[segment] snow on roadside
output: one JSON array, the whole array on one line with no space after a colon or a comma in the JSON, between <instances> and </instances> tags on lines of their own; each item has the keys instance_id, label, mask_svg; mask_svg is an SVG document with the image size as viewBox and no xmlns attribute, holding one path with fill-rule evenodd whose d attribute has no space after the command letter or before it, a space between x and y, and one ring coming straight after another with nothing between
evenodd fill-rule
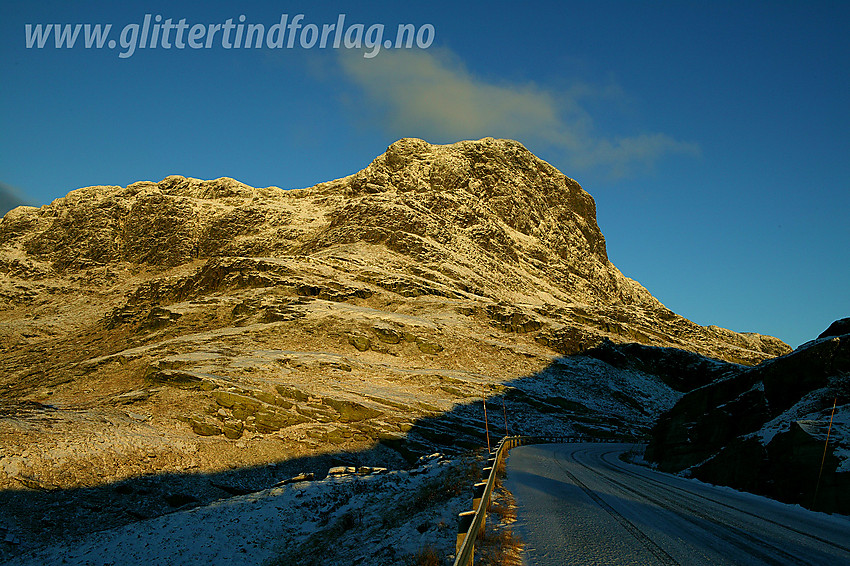
<instances>
[{"instance_id":1,"label":"snow on roadside","mask_svg":"<svg viewBox=\"0 0 850 566\"><path fill-rule=\"evenodd\" d=\"M433 455L411 470L399 470L363 475L355 473L330 475L322 481L300 482L218 501L206 506L181 511L117 528L90 534L76 540L41 548L6 562L7 566L62 564L85 566L170 564L193 565L241 564L246 565L281 564L399 564L424 547L430 546L447 557L454 552L457 514L470 509L475 470L480 470L482 464L470 456L448 459L440 455Z\"/></svg>"}]
</instances>

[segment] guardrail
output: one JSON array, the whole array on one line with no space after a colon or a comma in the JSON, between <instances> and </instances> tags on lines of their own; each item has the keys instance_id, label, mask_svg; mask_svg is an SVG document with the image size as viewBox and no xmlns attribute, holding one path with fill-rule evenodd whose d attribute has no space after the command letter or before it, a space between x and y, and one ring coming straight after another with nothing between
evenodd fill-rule
<instances>
[{"instance_id":1,"label":"guardrail","mask_svg":"<svg viewBox=\"0 0 850 566\"><path fill-rule=\"evenodd\" d=\"M615 442L622 441L614 438L608 439L580 436L506 436L501 439L495 451L491 453L484 471L487 475L487 481L474 484L473 501L473 510L461 513L459 519L454 566L472 566L473 562L475 542L485 527L486 515L494 485L499 464L510 449L517 446L528 444L590 442Z\"/></svg>"},{"instance_id":2,"label":"guardrail","mask_svg":"<svg viewBox=\"0 0 850 566\"><path fill-rule=\"evenodd\" d=\"M484 468L484 472L488 474L487 481L475 485L475 490L473 496L473 510L459 515L459 522L454 566L473 566L474 544L479 534L484 529L487 510L495 481L497 468L507 450L521 443L521 437L504 437L499 443L496 450L488 460L488 466Z\"/></svg>"}]
</instances>

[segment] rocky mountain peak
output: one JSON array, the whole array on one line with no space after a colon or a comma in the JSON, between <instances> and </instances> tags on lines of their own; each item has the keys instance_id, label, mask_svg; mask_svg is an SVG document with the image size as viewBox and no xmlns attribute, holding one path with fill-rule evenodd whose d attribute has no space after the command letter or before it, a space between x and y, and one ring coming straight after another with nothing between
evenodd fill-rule
<instances>
[{"instance_id":1,"label":"rocky mountain peak","mask_svg":"<svg viewBox=\"0 0 850 566\"><path fill-rule=\"evenodd\" d=\"M485 139L440 146L409 138L394 143L361 172L304 189L254 188L232 179L200 180L172 175L160 181L83 188L40 208L19 206L0 220L0 491L0 524L20 524L26 544L45 544L96 525L121 524L140 513L153 517L187 501L208 502L228 494L269 487L285 472L324 471L338 465L401 466L423 454L483 445L481 397L500 397L505 426L519 433L639 438L687 390L791 350L777 338L700 326L668 310L638 283L624 276L608 261L592 198L577 184L512 140ZM68 509L71 516L44 524L32 508ZM96 502L85 506L67 502L73 493L90 493Z\"/></svg>"},{"instance_id":2,"label":"rocky mountain peak","mask_svg":"<svg viewBox=\"0 0 850 566\"><path fill-rule=\"evenodd\" d=\"M514 141L486 139L439 146L416 139L399 139L360 173L310 189L283 192L275 188L256 189L228 178L204 181L171 175L158 183L140 182L125 187L99 186L76 190L40 209L25 207L14 212L0 226L5 239L24 236L24 249L32 255L57 260L61 268L72 257L99 262L129 261L175 265L196 256L231 255L208 243L223 228L236 229L230 236L248 233L248 227L263 233L263 222L278 227L288 223L285 215L275 214L283 205L318 191L342 208L329 211L332 228L360 225L358 212L369 212L371 226L425 236L451 228L466 231L472 239L489 246L502 247L505 256L514 257L524 243L510 240L532 239L543 254L550 250L564 259L578 251L594 256L602 264L608 263L604 238L595 221L595 202L579 185ZM157 248L169 240L180 248L167 256L145 254L135 244L143 232L152 236L141 240L145 248ZM265 254L293 243L282 234L271 243L264 232Z\"/></svg>"},{"instance_id":3,"label":"rocky mountain peak","mask_svg":"<svg viewBox=\"0 0 850 566\"><path fill-rule=\"evenodd\" d=\"M227 177L207 181L172 175L159 182L137 182L126 187L98 186L79 189L40 208L18 207L0 220L0 271L32 280L71 276L81 270L151 268L162 271L209 261L206 268L219 274L222 258L341 257L365 270L355 278L410 296L434 293L449 297L485 299L505 306L489 308L500 317L535 320L542 316L568 321L566 329L537 321L530 326L550 329L541 339L565 353L588 347L604 338L658 345L681 345L693 351L748 363L790 350L773 338L740 334L715 327L698 327L669 311L638 283L624 276L608 261L604 238L596 222L594 199L572 180L515 141L487 138L441 146L410 138L397 141L359 173L304 189L254 188ZM572 322L584 330L576 334Z\"/></svg>"},{"instance_id":4,"label":"rocky mountain peak","mask_svg":"<svg viewBox=\"0 0 850 566\"><path fill-rule=\"evenodd\" d=\"M576 182L530 152L520 142L489 138L446 145L434 145L418 139L406 138L394 143L364 170L347 179L347 193L352 195L413 193L430 213L442 216L448 221L461 227L494 223L509 232L513 231L551 246L565 256L567 246L575 246L577 242L558 238L557 234L577 230L581 233L584 251L594 255L603 263L608 261L604 238L596 223L595 201Z\"/></svg>"}]
</instances>

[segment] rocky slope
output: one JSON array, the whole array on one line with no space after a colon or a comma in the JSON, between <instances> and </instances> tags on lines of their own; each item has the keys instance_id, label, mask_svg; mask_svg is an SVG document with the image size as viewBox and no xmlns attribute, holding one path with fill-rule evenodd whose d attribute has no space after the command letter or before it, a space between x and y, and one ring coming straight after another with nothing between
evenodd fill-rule
<instances>
[{"instance_id":1,"label":"rocky slope","mask_svg":"<svg viewBox=\"0 0 850 566\"><path fill-rule=\"evenodd\" d=\"M689 392L668 412L664 414L655 428L646 457L667 471L684 472L706 481L764 494L785 501L824 511L850 514L850 318L835 323L816 340L802 345L792 353L751 368L734 368L726 377Z\"/></svg>"},{"instance_id":2,"label":"rocky slope","mask_svg":"<svg viewBox=\"0 0 850 566\"><path fill-rule=\"evenodd\" d=\"M161 181L79 189L41 208L17 207L0 220L0 490L26 544L76 528L62 518L71 497L75 510L104 526L158 514L175 507L270 485L284 474L341 463L399 466L426 451L476 445L483 443L482 396L491 400L491 427L522 432L573 432L625 436L644 435L660 412L671 407L682 393L729 369L703 356L738 364L754 364L791 350L777 338L697 325L671 312L609 262L590 194L515 141L487 139L438 147L416 139L400 140L355 175L300 190L256 189L227 178L205 181L173 176ZM685 380L674 367L699 368ZM30 513L34 500L47 511Z\"/></svg>"}]
</instances>

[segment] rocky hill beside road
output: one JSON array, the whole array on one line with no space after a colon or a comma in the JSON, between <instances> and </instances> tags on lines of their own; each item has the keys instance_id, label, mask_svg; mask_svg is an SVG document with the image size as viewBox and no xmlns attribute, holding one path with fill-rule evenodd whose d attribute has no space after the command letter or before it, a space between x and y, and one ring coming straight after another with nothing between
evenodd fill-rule
<instances>
[{"instance_id":1,"label":"rocky hill beside road","mask_svg":"<svg viewBox=\"0 0 850 566\"><path fill-rule=\"evenodd\" d=\"M762 494L784 501L823 511L850 514L850 319L842 319L834 323L815 340L801 346L793 352L751 368L735 367L725 376L691 391L658 420L646 457L665 471L686 473L704 481Z\"/></svg>"},{"instance_id":2,"label":"rocky hill beside road","mask_svg":"<svg viewBox=\"0 0 850 566\"><path fill-rule=\"evenodd\" d=\"M18 524L21 545L99 525L117 524L272 484L282 474L359 460L357 465L400 466L424 453L483 443L482 396L494 403L490 427L504 430L505 415L513 432L572 432L633 438L647 433L656 418L684 393L741 364L752 365L791 351L778 338L698 325L670 311L638 283L622 275L609 260L591 196L576 183L514 141L486 139L439 146L415 139L400 139L359 173L304 189L253 188L228 178L206 181L175 176L159 181L78 189L44 207L17 207L0 220L0 487L6 524ZM78 497L71 522L62 498ZM678 368L698 369L684 378Z\"/></svg>"}]
</instances>

